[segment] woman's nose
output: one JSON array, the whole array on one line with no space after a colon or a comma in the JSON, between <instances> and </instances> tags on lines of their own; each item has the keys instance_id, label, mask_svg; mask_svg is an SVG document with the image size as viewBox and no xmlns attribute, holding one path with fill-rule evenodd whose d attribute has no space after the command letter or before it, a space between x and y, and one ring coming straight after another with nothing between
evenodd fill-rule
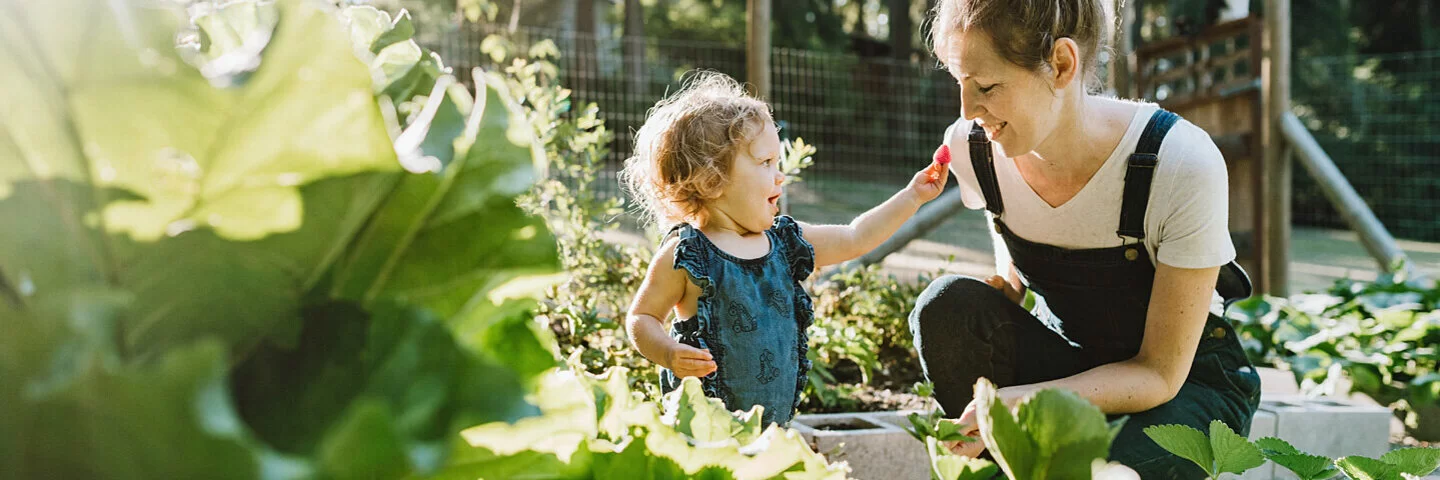
<instances>
[{"instance_id":1,"label":"woman's nose","mask_svg":"<svg viewBox=\"0 0 1440 480\"><path fill-rule=\"evenodd\" d=\"M961 97L961 103L962 117L967 120L974 120L979 117L984 110L976 95L971 92L974 89L962 88Z\"/></svg>"}]
</instances>

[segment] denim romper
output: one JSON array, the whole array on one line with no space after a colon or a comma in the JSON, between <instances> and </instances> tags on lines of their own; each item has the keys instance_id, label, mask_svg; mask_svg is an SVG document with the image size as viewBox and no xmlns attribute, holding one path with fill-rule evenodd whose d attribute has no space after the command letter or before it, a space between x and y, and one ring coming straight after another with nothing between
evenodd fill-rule
<instances>
[{"instance_id":1,"label":"denim romper","mask_svg":"<svg viewBox=\"0 0 1440 480\"><path fill-rule=\"evenodd\" d=\"M1068 365L1054 365L1053 378L1068 376L1100 365L1130 359L1139 352L1156 269L1140 241L1144 238L1143 221L1159 147L1178 116L1161 108L1151 117L1127 168L1118 233L1128 244L1110 248L1070 249L1028 241L1013 233L1002 219L1003 208L987 137L978 127L970 132L972 161L995 228L1003 238L1015 266L1035 293L1043 296L1051 312L1063 325L1064 336L1083 347L1074 353L1058 352L1049 358ZM1219 419L1244 436L1259 402L1259 379L1228 321L1212 313L1208 318L1185 384L1172 400L1149 411L1132 414L1111 447L1110 458L1131 467L1144 478L1204 478L1197 466L1164 450L1143 434L1144 427L1159 424L1184 424L1208 433L1210 420ZM1228 303L1250 294L1248 280L1234 262L1223 267L1218 290Z\"/></svg>"},{"instance_id":2,"label":"denim romper","mask_svg":"<svg viewBox=\"0 0 1440 480\"><path fill-rule=\"evenodd\" d=\"M813 304L800 283L813 272L813 247L803 238L800 226L790 216L779 216L765 233L771 245L767 255L752 259L737 258L719 249L699 230L687 224L677 226L679 241L676 249L674 267L685 270L693 283L701 288L695 317L674 321L671 332L673 339L690 346L709 350L718 369L701 379L706 396L721 399L730 410L748 410L755 405L764 406L762 422L788 425L799 403L810 365L806 329L812 324ZM679 387L680 381L670 370L661 368L661 391L668 392Z\"/></svg>"}]
</instances>

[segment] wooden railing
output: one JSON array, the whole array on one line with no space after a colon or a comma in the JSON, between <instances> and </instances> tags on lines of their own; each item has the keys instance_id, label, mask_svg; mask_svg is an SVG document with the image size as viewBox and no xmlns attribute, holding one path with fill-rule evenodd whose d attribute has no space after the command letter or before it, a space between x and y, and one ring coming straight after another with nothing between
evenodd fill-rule
<instances>
[{"instance_id":1,"label":"wooden railing","mask_svg":"<svg viewBox=\"0 0 1440 480\"><path fill-rule=\"evenodd\" d=\"M1181 108L1194 102L1210 101L1256 90L1260 87L1263 29L1263 21L1258 17L1252 16L1212 26L1199 35L1173 38L1144 45L1136 50L1137 69L1136 82L1138 96L1176 108Z\"/></svg>"}]
</instances>

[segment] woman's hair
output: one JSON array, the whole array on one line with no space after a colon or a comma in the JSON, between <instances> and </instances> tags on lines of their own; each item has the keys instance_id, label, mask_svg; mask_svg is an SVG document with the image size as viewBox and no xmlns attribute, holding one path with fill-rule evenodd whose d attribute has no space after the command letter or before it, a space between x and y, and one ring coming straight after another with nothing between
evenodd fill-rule
<instances>
[{"instance_id":1,"label":"woman's hair","mask_svg":"<svg viewBox=\"0 0 1440 480\"><path fill-rule=\"evenodd\" d=\"M620 173L621 183L629 197L640 205L642 217L648 222L658 222L663 229L684 221L702 225L708 220L706 203L719 197L729 183L729 172L739 148L748 148L752 135L772 117L766 104L748 95L738 83L726 75L711 71L699 71L688 76L680 90L658 102L649 112L647 120L636 134L633 153Z\"/></svg>"},{"instance_id":2,"label":"woman's hair","mask_svg":"<svg viewBox=\"0 0 1440 480\"><path fill-rule=\"evenodd\" d=\"M1098 88L1097 61L1099 51L1106 48L1109 34L1109 15L1102 0L939 0L934 9L934 21L931 27L931 38L933 50L943 63L953 40L962 32L974 30L988 34L1003 58L1018 66L1034 72L1044 72L1051 68L1049 61L1056 39L1070 38L1078 45L1084 83L1091 88Z\"/></svg>"}]
</instances>

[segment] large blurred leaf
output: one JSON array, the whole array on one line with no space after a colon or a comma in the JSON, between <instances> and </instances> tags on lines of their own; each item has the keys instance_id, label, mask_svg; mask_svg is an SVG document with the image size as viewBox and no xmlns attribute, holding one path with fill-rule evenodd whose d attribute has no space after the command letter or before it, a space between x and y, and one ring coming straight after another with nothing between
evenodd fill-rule
<instances>
[{"instance_id":1,"label":"large blurred leaf","mask_svg":"<svg viewBox=\"0 0 1440 480\"><path fill-rule=\"evenodd\" d=\"M375 455L392 455L398 450L408 457L408 464L386 464L385 468L429 470L448 447L452 434L464 426L493 421L511 421L534 412L525 403L515 375L460 347L441 321L422 311L381 306L372 316L350 304L335 304L309 310L299 342L294 348L266 346L234 371L233 385L241 413L261 437L286 452L305 455L318 450L333 459L336 451L349 452L379 447L366 442L394 443ZM345 440L357 431L365 433L357 439Z\"/></svg>"},{"instance_id":2,"label":"large blurred leaf","mask_svg":"<svg viewBox=\"0 0 1440 480\"><path fill-rule=\"evenodd\" d=\"M204 343L171 352L152 365L127 367L116 361L114 339L96 335L114 331L114 325L124 306L124 296L100 291L87 291L50 297L25 317L0 318L7 335L0 336L0 403L6 412L0 419L0 474L5 478L254 478L267 457L276 459L251 438L234 411L224 380L226 365L223 349L215 343Z\"/></svg>"},{"instance_id":3,"label":"large blurred leaf","mask_svg":"<svg viewBox=\"0 0 1440 480\"><path fill-rule=\"evenodd\" d=\"M532 184L540 149L532 143L531 130L496 82L482 84L483 94L475 101L448 76L436 85L427 105L397 142L408 169L431 172L405 176L383 205L340 267L333 296L367 303L384 298L426 308L444 317L466 318L466 323L455 327L466 337L481 334L504 315L493 315L503 308L484 293L522 276L554 272L558 267L555 242L540 218L528 216L513 201Z\"/></svg>"},{"instance_id":4,"label":"large blurred leaf","mask_svg":"<svg viewBox=\"0 0 1440 480\"><path fill-rule=\"evenodd\" d=\"M280 24L265 46L261 66L241 84L219 88L177 54L172 40L178 24L174 12L135 7L126 2L7 2L0 23L8 48L0 51L0 67L16 72L0 81L0 145L1 170L15 175L0 179L11 196L0 201L0 223L19 226L0 239L0 275L25 297L88 283L105 283L132 291L136 300L119 327L126 355L143 359L207 336L219 336L234 354L243 354L267 336L292 337L298 300L340 253L384 192L388 173L364 173L398 168L366 66L352 55L347 37L332 14L318 3L293 1L279 3ZM236 22L258 29L265 22Z\"/></svg>"},{"instance_id":5,"label":"large blurred leaf","mask_svg":"<svg viewBox=\"0 0 1440 480\"><path fill-rule=\"evenodd\" d=\"M1034 478L1040 454L1039 447L1005 405L998 400L995 386L987 379L982 379L976 382L975 397L977 403L977 422L983 439L998 464L1010 478L1021 480Z\"/></svg>"}]
</instances>

